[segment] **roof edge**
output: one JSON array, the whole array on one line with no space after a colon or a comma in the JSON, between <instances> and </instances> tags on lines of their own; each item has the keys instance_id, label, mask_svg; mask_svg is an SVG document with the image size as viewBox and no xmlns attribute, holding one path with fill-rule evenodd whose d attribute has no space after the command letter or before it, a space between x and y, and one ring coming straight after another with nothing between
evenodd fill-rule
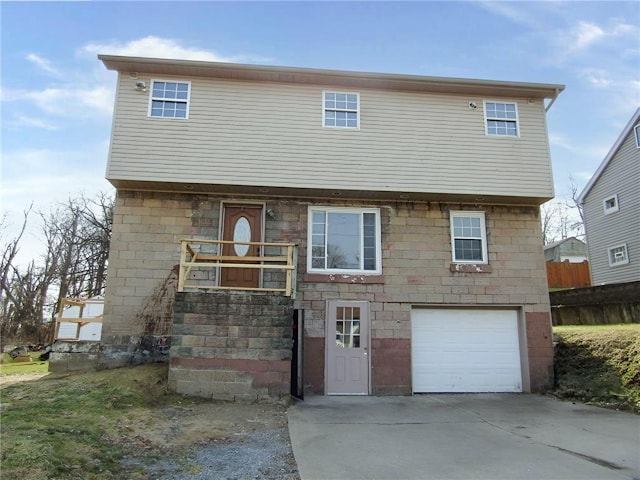
<instances>
[{"instance_id":1,"label":"roof edge","mask_svg":"<svg viewBox=\"0 0 640 480\"><path fill-rule=\"evenodd\" d=\"M102 61L107 69L122 72L133 72L132 67L137 66L143 73L146 68L156 72L165 69L192 71L197 71L203 76L230 78L242 79L291 83L303 83L334 82L339 79L373 87L383 85L393 89L417 89L417 85L430 85L437 86L444 91L462 90L463 94L475 88L482 89L511 90L515 93L520 91L541 98L552 98L565 89L564 85L445 77L424 76L384 73L350 71L295 67L259 65L203 61L121 56L99 54L98 59Z\"/></svg>"},{"instance_id":2,"label":"roof edge","mask_svg":"<svg viewBox=\"0 0 640 480\"><path fill-rule=\"evenodd\" d=\"M590 191L622 145L633 128L640 120L640 107L638 107L633 115L616 140L606 156L592 176L578 197L578 202L582 204Z\"/></svg>"}]
</instances>

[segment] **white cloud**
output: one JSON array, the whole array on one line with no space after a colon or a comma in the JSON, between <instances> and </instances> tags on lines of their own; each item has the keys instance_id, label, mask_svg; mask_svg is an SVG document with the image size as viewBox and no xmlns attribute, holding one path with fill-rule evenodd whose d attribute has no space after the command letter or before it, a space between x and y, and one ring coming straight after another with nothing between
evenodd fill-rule
<instances>
[{"instance_id":1,"label":"white cloud","mask_svg":"<svg viewBox=\"0 0 640 480\"><path fill-rule=\"evenodd\" d=\"M60 71L53 66L50 61L34 53L31 53L26 56L26 59L33 63L42 70L48 74L57 77L61 76Z\"/></svg>"},{"instance_id":2,"label":"white cloud","mask_svg":"<svg viewBox=\"0 0 640 480\"><path fill-rule=\"evenodd\" d=\"M569 50L581 50L587 48L595 43L605 35L605 31L594 23L580 21L577 26L570 35L568 41Z\"/></svg>"},{"instance_id":3,"label":"white cloud","mask_svg":"<svg viewBox=\"0 0 640 480\"><path fill-rule=\"evenodd\" d=\"M610 34L613 36L633 36L633 37L637 36L638 31L639 27L636 25L628 24L623 21L619 22L615 22L611 28Z\"/></svg>"},{"instance_id":4,"label":"white cloud","mask_svg":"<svg viewBox=\"0 0 640 480\"><path fill-rule=\"evenodd\" d=\"M222 55L214 51L182 45L178 40L153 36L149 36L123 43L117 41L104 43L91 43L81 48L78 53L82 56L103 54L123 56L129 56L149 58L158 58L220 62L243 62L252 63L256 62L269 63L273 62L274 58L243 54L228 56Z\"/></svg>"},{"instance_id":5,"label":"white cloud","mask_svg":"<svg viewBox=\"0 0 640 480\"><path fill-rule=\"evenodd\" d=\"M62 86L51 87L40 90L4 90L2 97L3 102L22 102L27 101L33 104L46 115L61 118L91 118L99 115L104 117L112 114L114 99L115 85L108 84L100 85L67 84ZM42 128L42 125L32 124L34 126Z\"/></svg>"},{"instance_id":6,"label":"white cloud","mask_svg":"<svg viewBox=\"0 0 640 480\"><path fill-rule=\"evenodd\" d=\"M516 6L517 3L506 2L502 1L483 1L478 4L488 11L507 18L517 23L529 24L532 20L532 16L523 8Z\"/></svg>"},{"instance_id":7,"label":"white cloud","mask_svg":"<svg viewBox=\"0 0 640 480\"><path fill-rule=\"evenodd\" d=\"M176 40L157 37L155 36L148 36L143 38L130 41L126 43L115 42L109 43L91 43L81 48L81 53L96 54L103 54L140 57L177 59L222 62L232 62L233 58L220 55L212 51L191 47L184 46L180 44Z\"/></svg>"},{"instance_id":8,"label":"white cloud","mask_svg":"<svg viewBox=\"0 0 640 480\"><path fill-rule=\"evenodd\" d=\"M579 72L580 76L585 79L588 83L597 88L609 88L615 85L615 81L611 77L610 73L606 70L595 68L586 68Z\"/></svg>"},{"instance_id":9,"label":"white cloud","mask_svg":"<svg viewBox=\"0 0 640 480\"><path fill-rule=\"evenodd\" d=\"M19 115L13 119L6 122L5 125L10 128L14 128L29 127L53 131L58 130L58 126L50 122L41 119L29 117L24 115Z\"/></svg>"}]
</instances>

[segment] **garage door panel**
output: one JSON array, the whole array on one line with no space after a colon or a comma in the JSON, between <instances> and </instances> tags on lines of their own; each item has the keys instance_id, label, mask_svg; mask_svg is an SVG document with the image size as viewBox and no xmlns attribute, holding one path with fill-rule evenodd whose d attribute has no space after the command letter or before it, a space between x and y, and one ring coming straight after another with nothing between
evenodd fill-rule
<instances>
[{"instance_id":1,"label":"garage door panel","mask_svg":"<svg viewBox=\"0 0 640 480\"><path fill-rule=\"evenodd\" d=\"M517 318L517 312L513 310L449 309L422 309L412 311L412 379L414 392L522 392L522 383Z\"/></svg>"}]
</instances>

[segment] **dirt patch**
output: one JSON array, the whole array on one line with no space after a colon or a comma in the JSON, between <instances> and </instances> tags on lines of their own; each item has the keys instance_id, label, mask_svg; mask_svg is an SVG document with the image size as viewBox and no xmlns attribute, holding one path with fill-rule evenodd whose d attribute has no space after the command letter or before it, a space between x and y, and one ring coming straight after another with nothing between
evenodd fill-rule
<instances>
[{"instance_id":1,"label":"dirt patch","mask_svg":"<svg viewBox=\"0 0 640 480\"><path fill-rule=\"evenodd\" d=\"M233 479L299 479L290 443L285 409L282 405L265 404L207 403L161 407L148 412L132 412L118 429L122 432L121 442L136 451L147 450L150 454L162 452L166 455L156 461L148 462L143 468L152 478L160 480ZM135 455L127 461L142 467Z\"/></svg>"},{"instance_id":2,"label":"dirt patch","mask_svg":"<svg viewBox=\"0 0 640 480\"><path fill-rule=\"evenodd\" d=\"M24 374L20 374L4 375L0 376L0 386L9 385L13 384L18 383L37 380L48 375L48 373L26 373Z\"/></svg>"}]
</instances>

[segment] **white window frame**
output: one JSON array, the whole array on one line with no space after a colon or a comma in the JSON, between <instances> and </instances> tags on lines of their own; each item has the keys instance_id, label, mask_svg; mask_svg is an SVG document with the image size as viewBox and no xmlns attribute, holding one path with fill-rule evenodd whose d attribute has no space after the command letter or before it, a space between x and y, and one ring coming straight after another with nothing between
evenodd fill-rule
<instances>
[{"instance_id":1,"label":"white window frame","mask_svg":"<svg viewBox=\"0 0 640 480\"><path fill-rule=\"evenodd\" d=\"M634 127L634 131L636 144L637 148L640 148L640 124Z\"/></svg>"},{"instance_id":2,"label":"white window frame","mask_svg":"<svg viewBox=\"0 0 640 480\"><path fill-rule=\"evenodd\" d=\"M483 101L483 108L485 132L485 135L495 138L520 138L520 126L518 110L518 106L516 102L499 100L487 100L489 99ZM509 105L513 105L515 110L515 119L508 119L488 116L487 111L487 103L492 103ZM489 133L489 121L493 121L514 122L516 129L516 135L505 135L493 133Z\"/></svg>"},{"instance_id":3,"label":"white window frame","mask_svg":"<svg viewBox=\"0 0 640 480\"><path fill-rule=\"evenodd\" d=\"M332 207L315 205L308 207L307 254L307 273L333 274L380 275L382 272L382 250L381 233L380 208L337 207ZM376 232L375 236L376 254L375 260L376 264L376 270L365 270L363 265L364 259L363 250L362 231L360 232L361 238L361 269L345 269L317 268L312 267L313 254L312 249L313 243L312 239L313 231L313 212L331 213L336 212L355 214L371 213L375 214L375 224ZM325 230L325 258L326 256L326 248L327 234Z\"/></svg>"},{"instance_id":4,"label":"white window frame","mask_svg":"<svg viewBox=\"0 0 640 480\"><path fill-rule=\"evenodd\" d=\"M450 211L450 232L452 263L461 264L488 264L488 253L486 229L485 215L485 211ZM456 258L455 241L456 239L468 239L481 240L482 244L482 260L459 260ZM480 218L481 237L456 237L454 231L454 218L458 217L461 218L471 217L471 218Z\"/></svg>"},{"instance_id":5,"label":"white window frame","mask_svg":"<svg viewBox=\"0 0 640 480\"><path fill-rule=\"evenodd\" d=\"M189 118L191 86L191 81L168 79L151 79L150 88L148 110L148 117L156 119L177 120L185 120ZM187 99L177 99L162 97L154 97L154 86L155 82L187 84ZM186 104L186 108L185 117L174 117L158 116L152 115L152 109L153 101L171 102L182 103Z\"/></svg>"},{"instance_id":6,"label":"white window frame","mask_svg":"<svg viewBox=\"0 0 640 480\"><path fill-rule=\"evenodd\" d=\"M322 92L322 126L331 129L335 129L360 130L360 111L361 107L360 100L360 94L357 92L347 92L341 91L327 90ZM326 94L333 94L356 95L357 103L357 107L355 110L346 108L345 109L339 108L327 108L326 103ZM357 125L355 127L349 126L326 125L326 111L341 112L356 112L356 121Z\"/></svg>"},{"instance_id":7,"label":"white window frame","mask_svg":"<svg viewBox=\"0 0 640 480\"><path fill-rule=\"evenodd\" d=\"M607 254L608 258L609 266L612 267L629 264L629 258L627 244L626 243L622 244L616 245L607 249ZM611 255L613 251L618 249L623 249L624 252L623 259L619 261L614 261L615 257Z\"/></svg>"},{"instance_id":8,"label":"white window frame","mask_svg":"<svg viewBox=\"0 0 640 480\"><path fill-rule=\"evenodd\" d=\"M604 214L606 215L619 211L619 203L618 196L619 195L615 194L604 199L603 202ZM614 204L614 205L610 207L609 208L608 204L612 199Z\"/></svg>"}]
</instances>

